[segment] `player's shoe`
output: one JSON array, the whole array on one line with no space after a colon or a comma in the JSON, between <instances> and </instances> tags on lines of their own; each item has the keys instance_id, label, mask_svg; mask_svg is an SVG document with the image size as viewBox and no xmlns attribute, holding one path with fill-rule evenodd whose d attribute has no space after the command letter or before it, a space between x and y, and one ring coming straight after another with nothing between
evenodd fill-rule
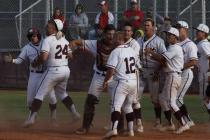
<instances>
[{"instance_id":1,"label":"player's shoe","mask_svg":"<svg viewBox=\"0 0 210 140\"><path fill-rule=\"evenodd\" d=\"M195 123L191 120L192 121L188 121L187 124L189 127L195 126Z\"/></svg>"},{"instance_id":2,"label":"player's shoe","mask_svg":"<svg viewBox=\"0 0 210 140\"><path fill-rule=\"evenodd\" d=\"M127 129L125 132L124 130L123 136L132 137L134 136L134 131L132 130L128 131Z\"/></svg>"},{"instance_id":3,"label":"player's shoe","mask_svg":"<svg viewBox=\"0 0 210 140\"><path fill-rule=\"evenodd\" d=\"M88 129L84 128L80 128L76 130L75 133L79 135L84 135L88 133Z\"/></svg>"},{"instance_id":4,"label":"player's shoe","mask_svg":"<svg viewBox=\"0 0 210 140\"><path fill-rule=\"evenodd\" d=\"M78 112L74 112L73 114L72 112L72 122L74 122L80 120L81 117L79 113Z\"/></svg>"},{"instance_id":5,"label":"player's shoe","mask_svg":"<svg viewBox=\"0 0 210 140\"><path fill-rule=\"evenodd\" d=\"M114 129L107 132L107 134L102 138L105 139L109 139L113 137L116 137L118 135L117 130L118 129Z\"/></svg>"},{"instance_id":6,"label":"player's shoe","mask_svg":"<svg viewBox=\"0 0 210 140\"><path fill-rule=\"evenodd\" d=\"M152 129L155 130L159 130L162 126L159 119L158 118L155 122L155 124L154 124Z\"/></svg>"},{"instance_id":7,"label":"player's shoe","mask_svg":"<svg viewBox=\"0 0 210 140\"><path fill-rule=\"evenodd\" d=\"M186 124L182 126L175 131L173 132L176 134L180 134L184 132L185 131L189 130L191 128L187 125L189 124Z\"/></svg>"},{"instance_id":8,"label":"player's shoe","mask_svg":"<svg viewBox=\"0 0 210 140\"><path fill-rule=\"evenodd\" d=\"M174 131L176 129L174 124L172 123L173 124L168 124L163 126L159 128L159 131L163 132L168 131Z\"/></svg>"},{"instance_id":9,"label":"player's shoe","mask_svg":"<svg viewBox=\"0 0 210 140\"><path fill-rule=\"evenodd\" d=\"M37 113L35 112L31 115L30 116L25 122L24 121L23 127L27 128L33 125L35 122L36 117Z\"/></svg>"},{"instance_id":10,"label":"player's shoe","mask_svg":"<svg viewBox=\"0 0 210 140\"><path fill-rule=\"evenodd\" d=\"M136 132L143 133L144 131L144 130L141 119L137 119L137 123Z\"/></svg>"}]
</instances>

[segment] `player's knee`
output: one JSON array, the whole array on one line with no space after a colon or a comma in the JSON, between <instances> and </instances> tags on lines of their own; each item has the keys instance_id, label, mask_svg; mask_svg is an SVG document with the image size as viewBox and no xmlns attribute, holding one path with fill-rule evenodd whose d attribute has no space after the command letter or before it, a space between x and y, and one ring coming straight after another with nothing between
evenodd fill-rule
<instances>
[{"instance_id":1,"label":"player's knee","mask_svg":"<svg viewBox=\"0 0 210 140\"><path fill-rule=\"evenodd\" d=\"M132 106L130 105L124 105L126 106L122 106L124 107L122 108L125 113L127 114L133 112Z\"/></svg>"},{"instance_id":2,"label":"player's knee","mask_svg":"<svg viewBox=\"0 0 210 140\"><path fill-rule=\"evenodd\" d=\"M133 104L133 109L137 109L141 108L141 104L138 102Z\"/></svg>"},{"instance_id":3,"label":"player's knee","mask_svg":"<svg viewBox=\"0 0 210 140\"><path fill-rule=\"evenodd\" d=\"M88 94L87 97L86 102L88 105L92 105L100 103L99 102L99 101L97 97L91 94Z\"/></svg>"},{"instance_id":4,"label":"player's knee","mask_svg":"<svg viewBox=\"0 0 210 140\"><path fill-rule=\"evenodd\" d=\"M64 94L57 93L56 96L62 101L69 95L66 93L62 93Z\"/></svg>"}]
</instances>

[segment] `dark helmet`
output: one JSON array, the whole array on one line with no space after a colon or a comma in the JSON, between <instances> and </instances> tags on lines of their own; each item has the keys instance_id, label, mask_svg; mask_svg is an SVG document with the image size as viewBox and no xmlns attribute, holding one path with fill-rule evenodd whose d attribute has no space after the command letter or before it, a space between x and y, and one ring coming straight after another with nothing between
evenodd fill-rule
<instances>
[{"instance_id":1,"label":"dark helmet","mask_svg":"<svg viewBox=\"0 0 210 140\"><path fill-rule=\"evenodd\" d=\"M41 40L41 35L38 29L33 27L34 28L29 28L27 33L27 37L29 41L31 41L31 37L34 35L37 35L38 39Z\"/></svg>"}]
</instances>

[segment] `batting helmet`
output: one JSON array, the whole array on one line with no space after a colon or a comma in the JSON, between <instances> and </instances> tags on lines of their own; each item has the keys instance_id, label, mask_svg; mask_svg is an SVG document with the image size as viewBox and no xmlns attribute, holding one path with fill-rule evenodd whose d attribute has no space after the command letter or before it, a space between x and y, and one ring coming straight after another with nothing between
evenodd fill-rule
<instances>
[{"instance_id":1,"label":"batting helmet","mask_svg":"<svg viewBox=\"0 0 210 140\"><path fill-rule=\"evenodd\" d=\"M34 35L37 35L38 39L41 40L41 35L38 29L36 28L29 28L27 33L27 37L29 41L31 41L31 37Z\"/></svg>"}]
</instances>

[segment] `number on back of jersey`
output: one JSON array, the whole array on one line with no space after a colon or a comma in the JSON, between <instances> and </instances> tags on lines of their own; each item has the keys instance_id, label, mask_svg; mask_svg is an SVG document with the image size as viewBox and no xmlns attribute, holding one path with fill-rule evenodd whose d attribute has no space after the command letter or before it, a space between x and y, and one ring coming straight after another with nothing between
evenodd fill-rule
<instances>
[{"instance_id":1,"label":"number on back of jersey","mask_svg":"<svg viewBox=\"0 0 210 140\"><path fill-rule=\"evenodd\" d=\"M57 52L55 54L55 59L62 59L62 57L64 54L66 59L67 58L68 52L68 47L66 44L62 50L62 46L61 45L57 45L56 48Z\"/></svg>"},{"instance_id":2,"label":"number on back of jersey","mask_svg":"<svg viewBox=\"0 0 210 140\"><path fill-rule=\"evenodd\" d=\"M135 58L133 57L129 57L131 58L125 58L124 61L126 66L126 70L125 73L128 74L135 73Z\"/></svg>"}]
</instances>

